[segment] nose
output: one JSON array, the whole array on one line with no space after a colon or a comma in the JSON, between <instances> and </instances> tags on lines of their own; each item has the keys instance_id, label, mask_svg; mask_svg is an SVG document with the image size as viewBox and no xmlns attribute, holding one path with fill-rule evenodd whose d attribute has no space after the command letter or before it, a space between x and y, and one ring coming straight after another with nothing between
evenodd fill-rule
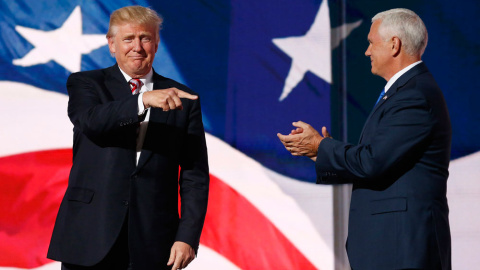
<instances>
[{"instance_id":1,"label":"nose","mask_svg":"<svg viewBox=\"0 0 480 270\"><path fill-rule=\"evenodd\" d=\"M141 39L136 38L138 39L134 39L133 44L133 51L135 52L139 52L143 50L142 44L140 40Z\"/></svg>"},{"instance_id":2,"label":"nose","mask_svg":"<svg viewBox=\"0 0 480 270\"><path fill-rule=\"evenodd\" d=\"M365 51L365 56L369 57L370 55L371 57L371 51L370 50L371 46L370 44L367 48L366 53Z\"/></svg>"}]
</instances>

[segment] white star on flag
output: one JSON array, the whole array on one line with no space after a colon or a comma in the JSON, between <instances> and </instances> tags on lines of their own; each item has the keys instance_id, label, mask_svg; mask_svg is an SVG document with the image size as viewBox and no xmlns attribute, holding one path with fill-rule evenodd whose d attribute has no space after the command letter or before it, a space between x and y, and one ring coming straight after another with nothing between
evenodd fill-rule
<instances>
[{"instance_id":1,"label":"white star on flag","mask_svg":"<svg viewBox=\"0 0 480 270\"><path fill-rule=\"evenodd\" d=\"M331 66L331 52L332 48L330 22L328 1L324 0L321 5L314 21L307 33L303 36L295 37L276 38L272 40L275 45L292 58L292 62L290 70L285 81L285 84L281 95L278 101L282 101L287 97L303 78L306 72L310 71L328 83L332 83ZM355 23L342 26L334 31L336 32L346 26L346 31L340 31L342 34L338 36L338 40L334 40L334 47L339 46L341 39L345 39L352 30L360 25L361 21Z\"/></svg>"},{"instance_id":2,"label":"white star on flag","mask_svg":"<svg viewBox=\"0 0 480 270\"><path fill-rule=\"evenodd\" d=\"M49 31L45 31L19 26L14 27L18 33L19 33L35 47L22 58L13 60L13 64L24 67L47 63L52 60L58 63L71 72L76 72L81 70L81 60L82 54L87 54L94 50L108 44L105 35L96 34L88 35L82 35L82 19L80 7L77 6L61 27L55 30Z\"/></svg>"}]
</instances>

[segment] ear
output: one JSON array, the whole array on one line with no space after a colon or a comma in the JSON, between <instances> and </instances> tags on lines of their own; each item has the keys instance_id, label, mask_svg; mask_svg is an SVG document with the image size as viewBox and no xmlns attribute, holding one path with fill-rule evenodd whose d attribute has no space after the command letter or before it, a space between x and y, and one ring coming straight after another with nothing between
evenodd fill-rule
<instances>
[{"instance_id":1,"label":"ear","mask_svg":"<svg viewBox=\"0 0 480 270\"><path fill-rule=\"evenodd\" d=\"M156 39L155 54L157 51L159 46L160 40L160 36L159 33Z\"/></svg>"},{"instance_id":2,"label":"ear","mask_svg":"<svg viewBox=\"0 0 480 270\"><path fill-rule=\"evenodd\" d=\"M400 39L398 37L394 36L391 40L391 54L392 56L396 56L400 53L402 44Z\"/></svg>"},{"instance_id":3,"label":"ear","mask_svg":"<svg viewBox=\"0 0 480 270\"><path fill-rule=\"evenodd\" d=\"M114 38L115 37L109 37L107 38L108 42L109 50L112 55L115 54Z\"/></svg>"}]
</instances>

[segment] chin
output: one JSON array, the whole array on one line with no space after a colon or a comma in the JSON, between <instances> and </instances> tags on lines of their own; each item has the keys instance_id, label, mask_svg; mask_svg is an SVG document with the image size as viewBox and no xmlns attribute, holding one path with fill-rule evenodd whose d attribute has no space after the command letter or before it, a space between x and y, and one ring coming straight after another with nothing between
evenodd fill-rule
<instances>
[{"instance_id":1,"label":"chin","mask_svg":"<svg viewBox=\"0 0 480 270\"><path fill-rule=\"evenodd\" d=\"M137 74L149 73L147 72L149 71L148 67L144 66L140 66L142 67L132 67L132 69L131 70L135 72Z\"/></svg>"},{"instance_id":2,"label":"chin","mask_svg":"<svg viewBox=\"0 0 480 270\"><path fill-rule=\"evenodd\" d=\"M371 73L375 75L379 75L379 69L372 65L371 69Z\"/></svg>"}]
</instances>

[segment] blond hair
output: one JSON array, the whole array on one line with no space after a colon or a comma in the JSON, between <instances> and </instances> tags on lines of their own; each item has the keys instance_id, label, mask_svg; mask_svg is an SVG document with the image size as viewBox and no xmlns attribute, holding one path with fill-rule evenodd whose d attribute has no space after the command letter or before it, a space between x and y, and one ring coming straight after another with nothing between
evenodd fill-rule
<instances>
[{"instance_id":1,"label":"blond hair","mask_svg":"<svg viewBox=\"0 0 480 270\"><path fill-rule=\"evenodd\" d=\"M145 25L154 27L157 39L159 39L159 32L161 28L163 22L163 18L159 15L152 9L146 7L138 6L128 6L116 10L110 15L109 29L106 36L109 38L114 37L117 31L117 27L125 23L132 23L141 25Z\"/></svg>"}]
</instances>

